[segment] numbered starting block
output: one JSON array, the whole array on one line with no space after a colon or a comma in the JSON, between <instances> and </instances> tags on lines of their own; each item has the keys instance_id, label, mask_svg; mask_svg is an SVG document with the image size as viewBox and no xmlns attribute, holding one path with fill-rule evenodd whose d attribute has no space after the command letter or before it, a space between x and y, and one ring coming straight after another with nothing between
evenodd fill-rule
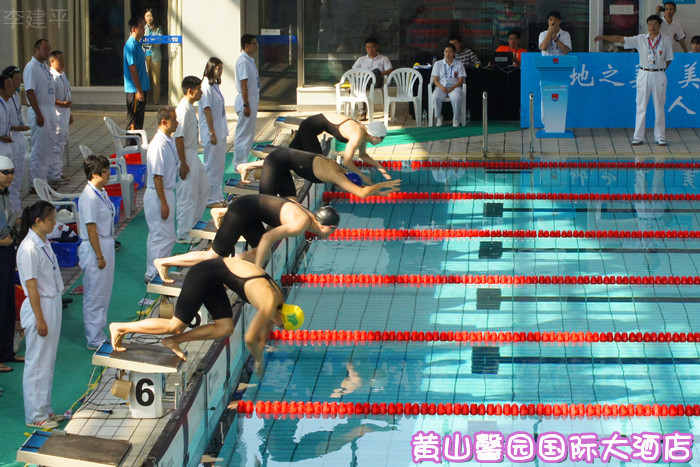
<instances>
[{"instance_id":1,"label":"numbered starting block","mask_svg":"<svg viewBox=\"0 0 700 467\"><path fill-rule=\"evenodd\" d=\"M41 431L37 430L33 432L20 448L17 454L17 462L47 466L68 467L78 466L82 467L103 466L120 466L125 459L131 447L131 442L124 440L114 440L87 436Z\"/></svg>"},{"instance_id":2,"label":"numbered starting block","mask_svg":"<svg viewBox=\"0 0 700 467\"><path fill-rule=\"evenodd\" d=\"M172 297L179 297L187 270L187 269L170 273L170 277L175 281L172 283L164 283L158 274L147 284L147 292Z\"/></svg>"},{"instance_id":3,"label":"numbered starting block","mask_svg":"<svg viewBox=\"0 0 700 467\"><path fill-rule=\"evenodd\" d=\"M287 129L293 131L293 132L298 131L300 124L305 120L299 117L285 116L280 116L275 119L274 124L275 127L281 129Z\"/></svg>"},{"instance_id":4,"label":"numbered starting block","mask_svg":"<svg viewBox=\"0 0 700 467\"><path fill-rule=\"evenodd\" d=\"M224 187L224 193L229 194L240 196L251 194L258 194L260 186L259 181L252 181L247 184L243 183L236 179L228 179Z\"/></svg>"},{"instance_id":5,"label":"numbered starting block","mask_svg":"<svg viewBox=\"0 0 700 467\"><path fill-rule=\"evenodd\" d=\"M114 368L128 372L128 377L130 384L128 399L130 413L133 418L160 418L163 414L163 395L165 388L165 377L169 374L180 373L182 380L182 388L186 386L184 373L180 371L183 361L168 349L159 345L147 344L124 344L126 351L120 352L114 351L110 342L106 340L95 353L92 359L92 365Z\"/></svg>"},{"instance_id":6,"label":"numbered starting block","mask_svg":"<svg viewBox=\"0 0 700 467\"><path fill-rule=\"evenodd\" d=\"M205 221L200 220L195 223L192 228L190 232L190 236L194 238L199 238L210 241L213 240L218 230L213 220Z\"/></svg>"}]
</instances>

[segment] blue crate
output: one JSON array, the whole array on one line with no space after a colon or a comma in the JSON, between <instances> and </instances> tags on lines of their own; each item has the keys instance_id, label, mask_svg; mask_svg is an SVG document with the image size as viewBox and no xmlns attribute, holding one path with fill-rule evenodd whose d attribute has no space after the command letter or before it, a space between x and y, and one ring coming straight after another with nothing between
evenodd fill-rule
<instances>
[{"instance_id":1,"label":"blue crate","mask_svg":"<svg viewBox=\"0 0 700 467\"><path fill-rule=\"evenodd\" d=\"M120 210L122 209L122 205L123 199L121 196L109 196L109 197L113 204L115 208L115 213L114 222L116 225L119 221L120 217Z\"/></svg>"},{"instance_id":2,"label":"blue crate","mask_svg":"<svg viewBox=\"0 0 700 467\"><path fill-rule=\"evenodd\" d=\"M147 170L147 165L143 164L127 164L127 170L128 174L132 174L134 178L134 183L138 184L139 187L144 187L146 182Z\"/></svg>"},{"instance_id":3,"label":"blue crate","mask_svg":"<svg viewBox=\"0 0 700 467\"><path fill-rule=\"evenodd\" d=\"M74 267L78 265L79 258L78 257L78 248L81 242L81 241L71 243L67 243L51 242L51 245L57 258L59 267Z\"/></svg>"}]
</instances>

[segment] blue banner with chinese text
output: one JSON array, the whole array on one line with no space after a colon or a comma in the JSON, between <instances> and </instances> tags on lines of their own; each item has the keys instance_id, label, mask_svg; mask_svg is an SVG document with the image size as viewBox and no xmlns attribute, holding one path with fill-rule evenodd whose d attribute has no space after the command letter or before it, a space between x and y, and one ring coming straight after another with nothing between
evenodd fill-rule
<instances>
[{"instance_id":1,"label":"blue banner with chinese text","mask_svg":"<svg viewBox=\"0 0 700 467\"><path fill-rule=\"evenodd\" d=\"M569 97L567 117L567 128L634 128L636 109L636 74L638 70L638 53L575 53L579 60L569 79ZM668 81L666 97L666 128L683 128L700 127L700 71L698 65L700 54L684 53L677 53L666 75ZM522 55L521 96L521 127L525 128L529 127L529 93L534 92L534 121L536 127L542 127L540 99L540 76L534 65L534 59L538 54L528 53ZM653 127L654 117L653 105L650 101L647 112L647 128Z\"/></svg>"}]
</instances>

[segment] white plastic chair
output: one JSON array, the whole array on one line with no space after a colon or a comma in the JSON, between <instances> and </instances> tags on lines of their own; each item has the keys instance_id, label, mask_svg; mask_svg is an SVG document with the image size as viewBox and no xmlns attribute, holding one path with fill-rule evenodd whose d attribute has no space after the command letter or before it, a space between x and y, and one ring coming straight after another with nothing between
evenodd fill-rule
<instances>
[{"instance_id":1,"label":"white plastic chair","mask_svg":"<svg viewBox=\"0 0 700 467\"><path fill-rule=\"evenodd\" d=\"M422 103L422 90L423 82L422 77L418 71L410 68L399 68L390 73L384 84L384 120L385 126L389 127L389 115L391 115L391 122L393 123L395 114L396 102L413 102L416 116L416 126L421 127ZM396 96L389 96L388 89L393 80L396 82ZM418 82L418 88L417 95L413 94L416 81Z\"/></svg>"},{"instance_id":2,"label":"white plastic chair","mask_svg":"<svg viewBox=\"0 0 700 467\"><path fill-rule=\"evenodd\" d=\"M81 193L60 193L52 189L44 179L35 178L33 182L34 187L39 198L52 204L57 207L68 207L72 216L68 223L76 222L76 225L79 221L79 215L77 206L73 199L80 197Z\"/></svg>"},{"instance_id":3,"label":"white plastic chair","mask_svg":"<svg viewBox=\"0 0 700 467\"><path fill-rule=\"evenodd\" d=\"M145 130L131 130L127 131L122 129L109 117L105 116L104 121L107 127L108 131L112 137L116 148L116 156L123 158L126 154L141 153L141 164L146 164L148 144L147 134ZM127 145L127 140L136 139L137 145Z\"/></svg>"},{"instance_id":4,"label":"white plastic chair","mask_svg":"<svg viewBox=\"0 0 700 467\"><path fill-rule=\"evenodd\" d=\"M428 108L429 118L429 126L432 127L433 125L433 120L435 111L434 106L434 101L432 96L435 87L432 75L428 85L428 96L429 104ZM466 113L467 91L466 78L461 87L463 94L463 98L462 105L460 111L460 123L462 126L466 125ZM449 96L446 96L443 100L443 102L450 102ZM418 118L418 114L416 114L416 118Z\"/></svg>"},{"instance_id":5,"label":"white plastic chair","mask_svg":"<svg viewBox=\"0 0 700 467\"><path fill-rule=\"evenodd\" d=\"M336 112L343 114L348 115L347 109L352 108L350 115L354 115L356 103L364 103L367 105L369 122L373 122L374 105L375 77L373 73L364 69L352 69L345 72L342 76L339 82L335 84L336 94ZM350 85L349 94L341 93L341 86L347 81Z\"/></svg>"},{"instance_id":6,"label":"white plastic chair","mask_svg":"<svg viewBox=\"0 0 700 467\"><path fill-rule=\"evenodd\" d=\"M110 176L109 184L120 184L124 209L124 214L128 219L135 210L134 179L133 175L128 173L126 161L123 157L109 158L111 168L115 169L115 174ZM95 154L87 145L79 144L79 150L84 159L91 155Z\"/></svg>"}]
</instances>

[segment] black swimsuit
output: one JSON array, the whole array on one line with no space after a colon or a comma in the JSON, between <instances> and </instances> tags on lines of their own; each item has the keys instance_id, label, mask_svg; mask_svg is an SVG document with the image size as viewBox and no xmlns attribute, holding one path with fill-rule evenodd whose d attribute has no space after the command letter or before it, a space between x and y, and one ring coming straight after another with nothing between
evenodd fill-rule
<instances>
[{"instance_id":1,"label":"black swimsuit","mask_svg":"<svg viewBox=\"0 0 700 467\"><path fill-rule=\"evenodd\" d=\"M232 308L226 292L226 287L235 292L244 302L249 303L248 299L245 293L245 285L248 281L260 278L267 279L269 283L281 293L281 289L269 275L265 274L248 277L241 277L234 274L227 267L222 257L204 261L192 267L185 277L180 295L175 306L174 316L184 323L191 323L202 304L206 307L214 320L232 318Z\"/></svg>"},{"instance_id":2,"label":"black swimsuit","mask_svg":"<svg viewBox=\"0 0 700 467\"><path fill-rule=\"evenodd\" d=\"M279 148L268 155L264 160L259 190L260 194L264 194L285 197L296 196L296 188L290 171L294 171L299 176L313 183L324 183L314 175L313 168L313 163L316 157L324 157L321 155L289 148Z\"/></svg>"},{"instance_id":3,"label":"black swimsuit","mask_svg":"<svg viewBox=\"0 0 700 467\"><path fill-rule=\"evenodd\" d=\"M219 256L228 256L234 254L234 246L241 234L253 248L257 247L261 238L266 232L263 223L275 228L281 225L280 214L283 205L291 201L287 199L260 194L262 195L248 195L238 198L230 204L213 241L212 248Z\"/></svg>"},{"instance_id":4,"label":"black swimsuit","mask_svg":"<svg viewBox=\"0 0 700 467\"><path fill-rule=\"evenodd\" d=\"M351 119L349 118L336 125L332 123L322 114L318 114L304 120L300 125L298 130L294 138L290 144L289 148L312 152L318 154L323 152L317 136L324 132L331 134L337 140L343 143L349 142L339 131L339 126Z\"/></svg>"}]
</instances>

